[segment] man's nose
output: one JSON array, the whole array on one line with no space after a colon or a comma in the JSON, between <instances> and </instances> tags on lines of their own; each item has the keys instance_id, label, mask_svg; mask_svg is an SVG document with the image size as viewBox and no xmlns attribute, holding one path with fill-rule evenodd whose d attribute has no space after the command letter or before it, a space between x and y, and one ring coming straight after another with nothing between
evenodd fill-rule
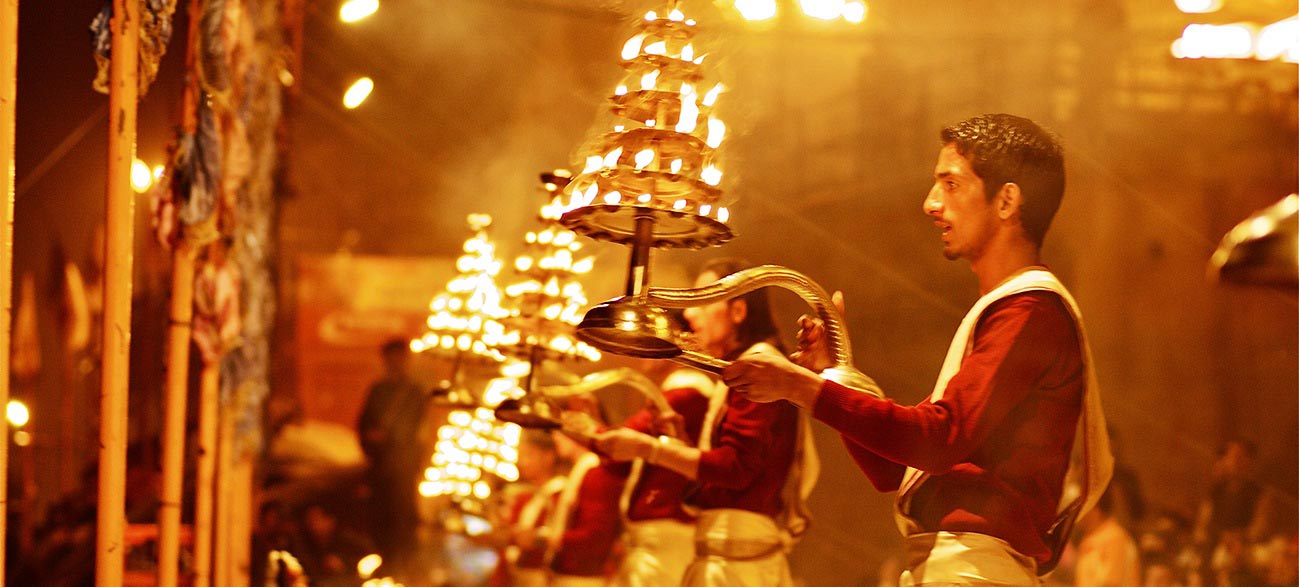
<instances>
[{"instance_id":1,"label":"man's nose","mask_svg":"<svg viewBox=\"0 0 1299 587\"><path fill-rule=\"evenodd\" d=\"M922 209L925 214L930 215L936 215L941 213L942 207L941 197L938 193L937 187L929 191L922 204Z\"/></svg>"}]
</instances>

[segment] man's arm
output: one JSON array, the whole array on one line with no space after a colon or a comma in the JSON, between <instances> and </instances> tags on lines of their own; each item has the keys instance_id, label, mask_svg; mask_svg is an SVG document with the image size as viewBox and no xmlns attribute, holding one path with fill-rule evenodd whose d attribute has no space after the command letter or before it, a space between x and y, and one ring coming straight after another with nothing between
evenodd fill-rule
<instances>
[{"instance_id":1,"label":"man's arm","mask_svg":"<svg viewBox=\"0 0 1299 587\"><path fill-rule=\"evenodd\" d=\"M724 372L726 383L756 402L785 399L812 411L813 415L866 449L889 461L934 473L944 471L969 457L1033 387L1034 379L1065 345L1073 344L1073 352L1077 352L1076 332L1072 320L1058 300L1046 301L1051 294L1017 294L990 306L976 331L974 348L962 363L961 370L949 382L942 400L907 407L822 380L808 369L761 358L742 358Z\"/></svg>"}]
</instances>

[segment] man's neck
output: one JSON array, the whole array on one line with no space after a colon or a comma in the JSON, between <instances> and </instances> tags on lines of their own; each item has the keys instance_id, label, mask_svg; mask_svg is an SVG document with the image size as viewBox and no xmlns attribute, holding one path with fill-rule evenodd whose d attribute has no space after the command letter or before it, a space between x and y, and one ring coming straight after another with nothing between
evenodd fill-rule
<instances>
[{"instance_id":1,"label":"man's neck","mask_svg":"<svg viewBox=\"0 0 1299 587\"><path fill-rule=\"evenodd\" d=\"M1030 243L1021 241L1010 243L999 243L977 259L971 261L971 269L978 279L980 295L985 295L1013 276L1029 268L1041 265L1039 249Z\"/></svg>"}]
</instances>

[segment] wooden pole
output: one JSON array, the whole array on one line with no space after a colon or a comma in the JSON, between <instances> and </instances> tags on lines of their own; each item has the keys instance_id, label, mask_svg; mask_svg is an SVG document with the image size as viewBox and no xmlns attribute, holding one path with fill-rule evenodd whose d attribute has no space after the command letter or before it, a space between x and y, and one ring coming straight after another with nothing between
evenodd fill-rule
<instances>
[{"instance_id":1,"label":"wooden pole","mask_svg":"<svg viewBox=\"0 0 1299 587\"><path fill-rule=\"evenodd\" d=\"M4 199L0 206L0 405L7 406L9 397L11 321L12 315L12 269L13 215L15 196L15 167L16 77L18 22L18 0L0 0L0 186ZM5 569L7 498L8 439L0 443L0 569ZM4 574L0 572L0 587L4 584Z\"/></svg>"},{"instance_id":2,"label":"wooden pole","mask_svg":"<svg viewBox=\"0 0 1299 587\"><path fill-rule=\"evenodd\" d=\"M155 581L159 587L177 587L179 579L181 514L182 510L190 345L192 330L195 253L181 234L172 252L172 280L169 319L167 375L164 403L162 483L158 513L159 529L158 563ZM186 85L182 94L181 127L185 133L193 133L197 126L198 73L196 68L200 13L198 0L190 0L187 12L188 26L185 63Z\"/></svg>"},{"instance_id":3,"label":"wooden pole","mask_svg":"<svg viewBox=\"0 0 1299 587\"><path fill-rule=\"evenodd\" d=\"M172 274L166 391L164 402L164 414L162 452L162 486L158 511L159 531L157 583L160 587L176 587L179 579L180 537L185 450L186 410L193 309L194 252L182 239L172 251Z\"/></svg>"},{"instance_id":4,"label":"wooden pole","mask_svg":"<svg viewBox=\"0 0 1299 587\"><path fill-rule=\"evenodd\" d=\"M219 402L219 361L204 365L201 375L199 406L199 419L194 530L194 587L209 587L211 583L213 544L213 500Z\"/></svg>"},{"instance_id":5,"label":"wooden pole","mask_svg":"<svg viewBox=\"0 0 1299 587\"><path fill-rule=\"evenodd\" d=\"M232 453L234 445L233 440L234 432L232 408L223 404L219 409L218 441L216 472L216 493L215 516L213 532L215 538L214 546L213 587L231 587L231 560L233 535L231 531L233 480L231 475L233 460Z\"/></svg>"},{"instance_id":6,"label":"wooden pole","mask_svg":"<svg viewBox=\"0 0 1299 587\"><path fill-rule=\"evenodd\" d=\"M250 585L252 535L253 531L254 505L257 501L254 497L254 468L253 457L247 450L234 456L236 460L231 475L232 481L231 522L232 536L231 545L232 551L231 556L232 586Z\"/></svg>"},{"instance_id":7,"label":"wooden pole","mask_svg":"<svg viewBox=\"0 0 1299 587\"><path fill-rule=\"evenodd\" d=\"M129 374L130 321L133 271L134 193L129 179L136 146L136 114L139 84L139 2L135 0L113 0L113 16L110 23L112 42L110 77L108 165L106 199L106 233L102 378L96 550L96 585L104 587L118 587L123 583L124 554L126 447Z\"/></svg>"}]
</instances>

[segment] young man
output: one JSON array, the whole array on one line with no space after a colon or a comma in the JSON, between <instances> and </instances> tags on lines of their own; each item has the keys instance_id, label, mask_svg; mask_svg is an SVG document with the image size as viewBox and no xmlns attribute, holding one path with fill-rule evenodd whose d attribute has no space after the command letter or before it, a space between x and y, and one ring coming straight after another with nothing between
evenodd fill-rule
<instances>
[{"instance_id":1,"label":"young man","mask_svg":"<svg viewBox=\"0 0 1299 587\"><path fill-rule=\"evenodd\" d=\"M1038 573L1052 567L1067 529L1079 511L1089 509L1108 483L1112 464L1089 353L1076 302L1040 261L1041 242L1062 197L1065 183L1062 151L1053 137L1030 120L1003 114L978 116L943 130L933 185L922 208L939 230L945 258L967 260L977 279L981 296L959 327L930 398L915 406L903 406L822 380L815 372L830 365L823 325L804 317L795 363L759 356L741 358L724 372L725 383L755 402L790 400L840 432L850 453L878 490L898 492L896 518L906 540L907 562L900 584L975 584L1038 585ZM1081 498L1065 502L1062 497L1075 443L1082 453L1078 468Z\"/></svg>"}]
</instances>

